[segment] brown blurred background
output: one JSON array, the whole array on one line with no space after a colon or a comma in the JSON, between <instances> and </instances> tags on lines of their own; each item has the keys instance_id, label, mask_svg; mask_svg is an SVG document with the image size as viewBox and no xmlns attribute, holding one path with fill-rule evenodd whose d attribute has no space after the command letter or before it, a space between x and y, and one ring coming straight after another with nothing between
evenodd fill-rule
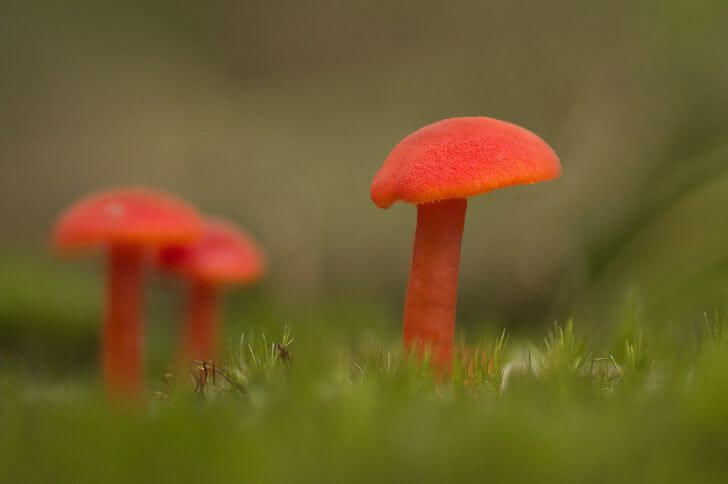
<instances>
[{"instance_id":1,"label":"brown blurred background","mask_svg":"<svg viewBox=\"0 0 728 484\"><path fill-rule=\"evenodd\" d=\"M470 201L463 251L459 318L471 325L494 321L512 324L546 323L575 313L597 322L607 322L635 297L654 320L692 318L728 299L728 2L457 1L453 2L330 1L90 2L28 2L5 0L0 10L0 242L7 268L2 284L6 291L32 290L44 273L34 276L25 264L47 259L46 239L55 215L68 203L91 190L123 184L148 184L176 192L208 211L235 219L255 233L269 250L272 274L261 290L272 304L309 305L340 303L356 309L379 304L398 314L407 274L415 208L400 204L385 212L375 207L368 197L371 178L395 142L420 126L450 116L487 115L515 122L543 136L561 156L565 175L557 182L494 192Z\"/></svg>"}]
</instances>

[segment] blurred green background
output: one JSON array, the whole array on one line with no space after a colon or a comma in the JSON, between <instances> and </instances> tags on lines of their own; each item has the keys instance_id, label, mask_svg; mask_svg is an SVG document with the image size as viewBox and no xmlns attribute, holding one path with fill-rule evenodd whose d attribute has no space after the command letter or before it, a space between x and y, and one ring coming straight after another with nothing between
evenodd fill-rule
<instances>
[{"instance_id":1,"label":"blurred green background","mask_svg":"<svg viewBox=\"0 0 728 484\"><path fill-rule=\"evenodd\" d=\"M102 292L100 260L58 261L49 253L46 240L56 214L77 197L102 187L143 183L176 192L207 211L232 217L257 235L270 254L271 274L261 288L231 294L230 304L242 311L242 325L261 319L299 325L324 312L344 326L375 324L397 332L415 219L415 208L400 203L386 212L371 204L368 191L372 176L395 143L416 128L449 116L485 115L516 122L545 138L561 157L565 176L556 182L489 193L471 201L466 222L458 315L460 328L537 327L574 314L605 328L627 311L643 311L656 324L686 324L728 300L728 34L728 3L721 1L509 2L283 1L106 1L3 1L0 24L0 348L35 347L38 337L54 343L67 334L79 350L94 347ZM175 311L177 297L167 281L152 278L151 286L161 294L152 304L152 318Z\"/></svg>"}]
</instances>

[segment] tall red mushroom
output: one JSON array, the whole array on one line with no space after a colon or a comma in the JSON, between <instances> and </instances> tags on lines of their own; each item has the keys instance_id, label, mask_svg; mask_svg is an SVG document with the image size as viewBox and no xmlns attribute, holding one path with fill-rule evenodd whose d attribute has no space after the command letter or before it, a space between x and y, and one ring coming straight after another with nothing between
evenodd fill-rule
<instances>
[{"instance_id":1,"label":"tall red mushroom","mask_svg":"<svg viewBox=\"0 0 728 484\"><path fill-rule=\"evenodd\" d=\"M404 341L406 349L431 347L434 362L439 369L447 371L451 366L461 241L468 197L508 186L540 182L557 178L561 172L560 161L552 149L538 136L514 124L486 117L462 117L443 120L419 129L402 140L391 152L375 176L371 186L371 198L379 208L387 208L399 200L417 205L418 213L410 275L404 309Z\"/></svg>"},{"instance_id":2,"label":"tall red mushroom","mask_svg":"<svg viewBox=\"0 0 728 484\"><path fill-rule=\"evenodd\" d=\"M105 320L103 334L102 358L104 382L108 393L113 397L133 399L139 395L142 383L142 358L143 332L140 311L145 257L147 248L173 243L184 244L192 242L202 234L202 222L196 210L188 204L162 192L141 188L123 188L109 190L93 194L74 203L59 216L54 229L53 244L56 249L67 251L95 245L108 246L109 257Z\"/></svg>"},{"instance_id":3,"label":"tall red mushroom","mask_svg":"<svg viewBox=\"0 0 728 484\"><path fill-rule=\"evenodd\" d=\"M252 237L234 224L218 219L208 219L205 223L204 233L199 242L190 246L168 246L159 250L158 261L160 267L176 272L189 281L191 285L185 325L183 331L183 339L181 355L184 360L212 360L216 357L217 329L217 298L220 288L225 285L238 284L250 284L260 279L265 271L265 258L262 251Z\"/></svg>"}]
</instances>

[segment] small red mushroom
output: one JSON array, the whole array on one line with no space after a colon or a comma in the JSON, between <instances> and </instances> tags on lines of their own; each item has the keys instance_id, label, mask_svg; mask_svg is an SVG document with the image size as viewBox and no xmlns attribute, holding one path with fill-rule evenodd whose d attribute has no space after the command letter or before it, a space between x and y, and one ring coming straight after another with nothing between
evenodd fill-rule
<instances>
[{"instance_id":1,"label":"small red mushroom","mask_svg":"<svg viewBox=\"0 0 728 484\"><path fill-rule=\"evenodd\" d=\"M379 208L387 208L399 199L417 205L418 213L410 275L404 309L404 341L406 350L430 348L436 367L447 372L451 366L461 241L468 197L508 186L540 182L557 178L561 172L559 159L552 149L538 136L514 124L486 117L462 117L443 120L419 129L402 140L391 152L375 176L371 186L371 198Z\"/></svg>"},{"instance_id":2,"label":"small red mushroom","mask_svg":"<svg viewBox=\"0 0 728 484\"><path fill-rule=\"evenodd\" d=\"M158 263L161 268L174 271L191 282L186 320L183 332L182 355L183 361L196 360L208 361L215 359L217 338L217 297L221 286L235 284L248 284L258 281L265 271L265 259L263 253L251 236L232 223L216 219L208 219L205 223L204 233L199 242L191 246L170 246L162 248L158 255Z\"/></svg>"},{"instance_id":3,"label":"small red mushroom","mask_svg":"<svg viewBox=\"0 0 728 484\"><path fill-rule=\"evenodd\" d=\"M196 210L189 204L162 192L140 188L121 188L96 193L77 201L62 213L55 224L52 243L56 249L67 251L95 245L106 245L109 251L108 279L102 355L104 383L109 396L133 399L139 396L142 384L142 348L143 332L140 311L146 249L172 243L184 244L192 242L202 234L202 222Z\"/></svg>"}]
</instances>

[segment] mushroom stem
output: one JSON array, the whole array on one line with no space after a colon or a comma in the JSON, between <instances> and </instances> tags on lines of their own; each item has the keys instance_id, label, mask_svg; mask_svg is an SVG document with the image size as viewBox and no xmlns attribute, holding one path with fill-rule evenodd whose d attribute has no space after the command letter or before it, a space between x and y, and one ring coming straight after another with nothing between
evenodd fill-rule
<instances>
[{"instance_id":1,"label":"mushroom stem","mask_svg":"<svg viewBox=\"0 0 728 484\"><path fill-rule=\"evenodd\" d=\"M218 292L216 287L212 284L201 282L193 282L189 295L187 318L185 322L183 338L184 358L187 363L191 360L197 360L208 361L214 359L216 355L217 327L217 300Z\"/></svg>"},{"instance_id":2,"label":"mushroom stem","mask_svg":"<svg viewBox=\"0 0 728 484\"><path fill-rule=\"evenodd\" d=\"M404 308L404 342L406 351L429 349L432 353L433 362L438 371L448 372L451 367L461 245L467 201L463 199L453 199L417 205L418 213L411 268Z\"/></svg>"},{"instance_id":3,"label":"mushroom stem","mask_svg":"<svg viewBox=\"0 0 728 484\"><path fill-rule=\"evenodd\" d=\"M133 246L115 244L110 246L106 312L103 339L103 362L104 380L107 393L111 396L133 399L139 396L141 388L141 372L142 325L140 316L141 292L143 281L143 250Z\"/></svg>"}]
</instances>

